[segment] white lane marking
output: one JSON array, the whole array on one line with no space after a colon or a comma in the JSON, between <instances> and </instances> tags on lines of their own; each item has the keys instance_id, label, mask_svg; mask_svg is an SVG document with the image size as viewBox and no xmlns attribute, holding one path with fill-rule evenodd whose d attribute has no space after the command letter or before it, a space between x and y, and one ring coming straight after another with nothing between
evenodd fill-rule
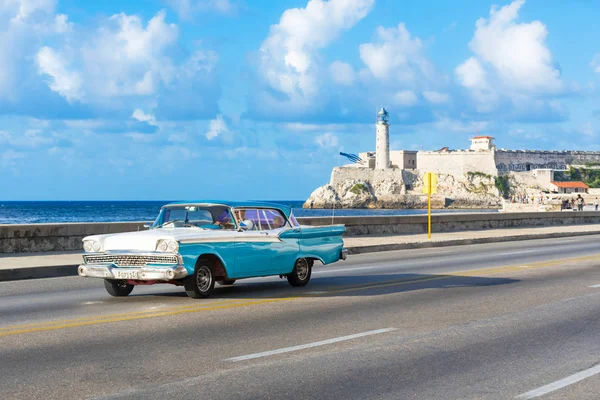
<instances>
[{"instance_id":1,"label":"white lane marking","mask_svg":"<svg viewBox=\"0 0 600 400\"><path fill-rule=\"evenodd\" d=\"M317 295L329 293L326 291L309 291L311 292L306 292L303 294L308 294Z\"/></svg>"},{"instance_id":2,"label":"white lane marking","mask_svg":"<svg viewBox=\"0 0 600 400\"><path fill-rule=\"evenodd\" d=\"M521 266L517 267L519 268L531 268L531 266L525 265Z\"/></svg>"},{"instance_id":3,"label":"white lane marking","mask_svg":"<svg viewBox=\"0 0 600 400\"><path fill-rule=\"evenodd\" d=\"M501 253L496 253L496 255L508 255L523 254L535 252L540 250L527 250L525 251L517 251ZM493 255L493 254L494 253L490 254Z\"/></svg>"},{"instance_id":4,"label":"white lane marking","mask_svg":"<svg viewBox=\"0 0 600 400\"><path fill-rule=\"evenodd\" d=\"M555 391L590 377L596 374L600 373L600 364L593 367L567 377L536 389L520 395L515 398L520 399L531 399L536 398Z\"/></svg>"},{"instance_id":5,"label":"white lane marking","mask_svg":"<svg viewBox=\"0 0 600 400\"><path fill-rule=\"evenodd\" d=\"M592 285L588 287L590 288L599 288L600 286L600 284L595 284L597 285Z\"/></svg>"},{"instance_id":6,"label":"white lane marking","mask_svg":"<svg viewBox=\"0 0 600 400\"><path fill-rule=\"evenodd\" d=\"M295 346L275 350L257 353L225 359L224 361L236 362L258 358L271 356L273 355L296 351L331 344L343 341L346 341L362 337L384 333L396 330L396 328L386 328L345 336L326 340Z\"/></svg>"},{"instance_id":7,"label":"white lane marking","mask_svg":"<svg viewBox=\"0 0 600 400\"><path fill-rule=\"evenodd\" d=\"M344 272L361 270L365 270L377 268L379 267L358 267L356 268L348 268L336 269L324 270L314 271L313 274L319 274L335 272Z\"/></svg>"},{"instance_id":8,"label":"white lane marking","mask_svg":"<svg viewBox=\"0 0 600 400\"><path fill-rule=\"evenodd\" d=\"M100 304L104 302L102 301L88 301L83 303L85 305L87 305Z\"/></svg>"}]
</instances>

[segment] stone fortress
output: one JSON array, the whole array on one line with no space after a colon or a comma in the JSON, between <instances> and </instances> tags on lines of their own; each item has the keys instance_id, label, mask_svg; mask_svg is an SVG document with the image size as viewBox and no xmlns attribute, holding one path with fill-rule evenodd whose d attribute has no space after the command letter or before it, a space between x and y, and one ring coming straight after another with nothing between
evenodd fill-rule
<instances>
[{"instance_id":1,"label":"stone fortress","mask_svg":"<svg viewBox=\"0 0 600 400\"><path fill-rule=\"evenodd\" d=\"M600 165L600 152L578 151L513 150L497 149L492 136L476 136L471 139L471 148L464 150L451 150L446 147L436 151L389 150L389 114L383 107L377 112L376 131L376 152L359 152L360 162L334 168L329 183L315 190L303 206L308 208L421 208L426 206L426 198L422 193L424 172L435 172L438 176L438 190L431 202L437 208L501 208L505 197L517 193L538 196L542 193L574 193L587 191L587 186L581 182L556 182L554 178L557 171L565 171L571 166L576 167Z\"/></svg>"}]
</instances>

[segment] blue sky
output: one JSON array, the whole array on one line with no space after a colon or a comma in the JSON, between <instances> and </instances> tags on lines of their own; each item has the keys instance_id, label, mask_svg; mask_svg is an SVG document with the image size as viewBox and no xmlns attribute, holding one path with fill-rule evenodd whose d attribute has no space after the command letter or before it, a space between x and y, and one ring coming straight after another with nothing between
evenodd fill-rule
<instances>
[{"instance_id":1,"label":"blue sky","mask_svg":"<svg viewBox=\"0 0 600 400\"><path fill-rule=\"evenodd\" d=\"M83 2L72 0L8 0L0 3L0 200L70 200L214 198L303 199L328 180L332 168L340 163L339 150L354 153L374 149L374 110L384 105L390 112L392 149L465 148L474 133L494 135L499 148L600 150L600 93L600 3L593 1L526 0L504 1L321 0L299 1L175 0Z\"/></svg>"}]
</instances>

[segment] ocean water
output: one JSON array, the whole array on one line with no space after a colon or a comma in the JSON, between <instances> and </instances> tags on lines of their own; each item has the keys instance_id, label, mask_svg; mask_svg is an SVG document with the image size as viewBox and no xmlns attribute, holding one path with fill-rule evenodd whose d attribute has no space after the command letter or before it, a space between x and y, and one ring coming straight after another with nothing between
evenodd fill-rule
<instances>
[{"instance_id":1,"label":"ocean water","mask_svg":"<svg viewBox=\"0 0 600 400\"><path fill-rule=\"evenodd\" d=\"M60 223L65 222L112 222L135 221L154 221L161 207L172 201L0 201L0 224ZM302 209L303 201L288 201L268 200L273 202L292 206L294 214L298 217L325 216L332 216L333 212L336 216L397 215L408 215L425 214L427 210L385 209L378 210L368 209ZM477 212L494 212L498 210L433 210L432 213Z\"/></svg>"}]
</instances>

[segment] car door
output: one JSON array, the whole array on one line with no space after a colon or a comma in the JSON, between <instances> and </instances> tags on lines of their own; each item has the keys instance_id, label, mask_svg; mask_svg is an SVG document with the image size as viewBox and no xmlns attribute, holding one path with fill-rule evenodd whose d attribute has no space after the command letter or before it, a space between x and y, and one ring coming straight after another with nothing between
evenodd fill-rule
<instances>
[{"instance_id":1,"label":"car door","mask_svg":"<svg viewBox=\"0 0 600 400\"><path fill-rule=\"evenodd\" d=\"M236 270L240 277L260 276L280 274L285 274L291 272L299 249L298 240L294 238L288 239L280 239L279 234L289 227L284 215L277 209L246 208L244 212L246 221L250 221L249 228L236 234L235 245L235 258ZM282 226L275 225L280 217L283 222Z\"/></svg>"}]
</instances>

